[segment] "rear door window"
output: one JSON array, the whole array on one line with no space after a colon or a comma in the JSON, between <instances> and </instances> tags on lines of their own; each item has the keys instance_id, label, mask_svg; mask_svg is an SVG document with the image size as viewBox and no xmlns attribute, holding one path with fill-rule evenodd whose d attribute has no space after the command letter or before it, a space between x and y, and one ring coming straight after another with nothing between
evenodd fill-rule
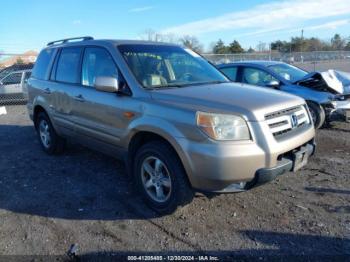
<instances>
[{"instance_id":1,"label":"rear door window","mask_svg":"<svg viewBox=\"0 0 350 262\"><path fill-rule=\"evenodd\" d=\"M57 66L56 73L56 81L76 84L80 82L80 59L82 48L80 47L71 47L67 48L63 48L60 54L60 55Z\"/></svg>"},{"instance_id":2,"label":"rear door window","mask_svg":"<svg viewBox=\"0 0 350 262\"><path fill-rule=\"evenodd\" d=\"M237 75L238 67L236 66L232 67L227 67L220 69L231 81L237 81Z\"/></svg>"},{"instance_id":3,"label":"rear door window","mask_svg":"<svg viewBox=\"0 0 350 262\"><path fill-rule=\"evenodd\" d=\"M244 69L243 67L242 82L253 85L262 86L266 86L273 81L279 81L270 74L260 69L256 68L249 67L245 67Z\"/></svg>"}]
</instances>

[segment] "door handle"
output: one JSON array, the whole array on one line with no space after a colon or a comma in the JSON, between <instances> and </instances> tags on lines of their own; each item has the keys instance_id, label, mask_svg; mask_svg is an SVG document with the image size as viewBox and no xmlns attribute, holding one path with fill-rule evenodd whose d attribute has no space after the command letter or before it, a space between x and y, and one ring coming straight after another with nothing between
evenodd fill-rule
<instances>
[{"instance_id":1,"label":"door handle","mask_svg":"<svg viewBox=\"0 0 350 262\"><path fill-rule=\"evenodd\" d=\"M51 92L50 88L46 88L42 91L46 94L51 94Z\"/></svg>"},{"instance_id":2,"label":"door handle","mask_svg":"<svg viewBox=\"0 0 350 262\"><path fill-rule=\"evenodd\" d=\"M74 100L81 102L84 102L85 101L84 97L80 94L76 96L74 96Z\"/></svg>"}]
</instances>

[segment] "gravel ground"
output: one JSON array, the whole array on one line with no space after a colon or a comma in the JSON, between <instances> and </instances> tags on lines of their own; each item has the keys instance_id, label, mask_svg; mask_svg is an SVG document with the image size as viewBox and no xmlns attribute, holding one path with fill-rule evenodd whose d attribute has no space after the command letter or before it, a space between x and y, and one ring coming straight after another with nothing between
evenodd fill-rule
<instances>
[{"instance_id":1,"label":"gravel ground","mask_svg":"<svg viewBox=\"0 0 350 262\"><path fill-rule=\"evenodd\" d=\"M65 255L72 244L78 244L77 256L88 257L95 254L113 255L118 254L163 255L170 251L183 253L189 255L194 254L241 255L256 256L261 259L273 255L306 255L310 256L337 255L350 256L350 171L349 167L350 153L350 124L337 122L331 127L320 130L317 135L318 151L306 168L296 174L289 173L270 183L243 193L217 195L210 199L198 194L190 205L171 215L161 217L146 208L135 192L127 176L123 164L119 161L76 145L70 145L62 156L48 156L41 149L36 137L33 126L27 115L25 106L8 106L6 115L0 115L0 255Z\"/></svg>"}]
</instances>

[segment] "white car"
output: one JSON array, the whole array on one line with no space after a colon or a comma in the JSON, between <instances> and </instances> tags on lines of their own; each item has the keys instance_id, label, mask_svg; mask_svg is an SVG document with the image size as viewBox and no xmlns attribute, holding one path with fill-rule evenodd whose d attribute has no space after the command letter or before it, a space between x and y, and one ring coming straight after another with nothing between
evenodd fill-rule
<instances>
[{"instance_id":1,"label":"white car","mask_svg":"<svg viewBox=\"0 0 350 262\"><path fill-rule=\"evenodd\" d=\"M23 70L11 72L0 80L0 105L5 104L15 103L22 102L26 102L27 98L26 83L29 78L31 74L31 69L27 70Z\"/></svg>"}]
</instances>

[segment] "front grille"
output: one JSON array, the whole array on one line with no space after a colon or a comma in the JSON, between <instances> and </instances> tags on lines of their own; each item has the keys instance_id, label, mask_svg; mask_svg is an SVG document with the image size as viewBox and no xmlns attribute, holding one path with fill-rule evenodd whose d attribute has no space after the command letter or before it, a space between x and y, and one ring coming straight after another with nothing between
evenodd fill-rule
<instances>
[{"instance_id":1,"label":"front grille","mask_svg":"<svg viewBox=\"0 0 350 262\"><path fill-rule=\"evenodd\" d=\"M299 106L282 110L276 112L270 113L265 115L265 119L269 127L271 132L276 139L294 130L297 130L302 127L311 123L305 106L301 105L303 106Z\"/></svg>"}]
</instances>

